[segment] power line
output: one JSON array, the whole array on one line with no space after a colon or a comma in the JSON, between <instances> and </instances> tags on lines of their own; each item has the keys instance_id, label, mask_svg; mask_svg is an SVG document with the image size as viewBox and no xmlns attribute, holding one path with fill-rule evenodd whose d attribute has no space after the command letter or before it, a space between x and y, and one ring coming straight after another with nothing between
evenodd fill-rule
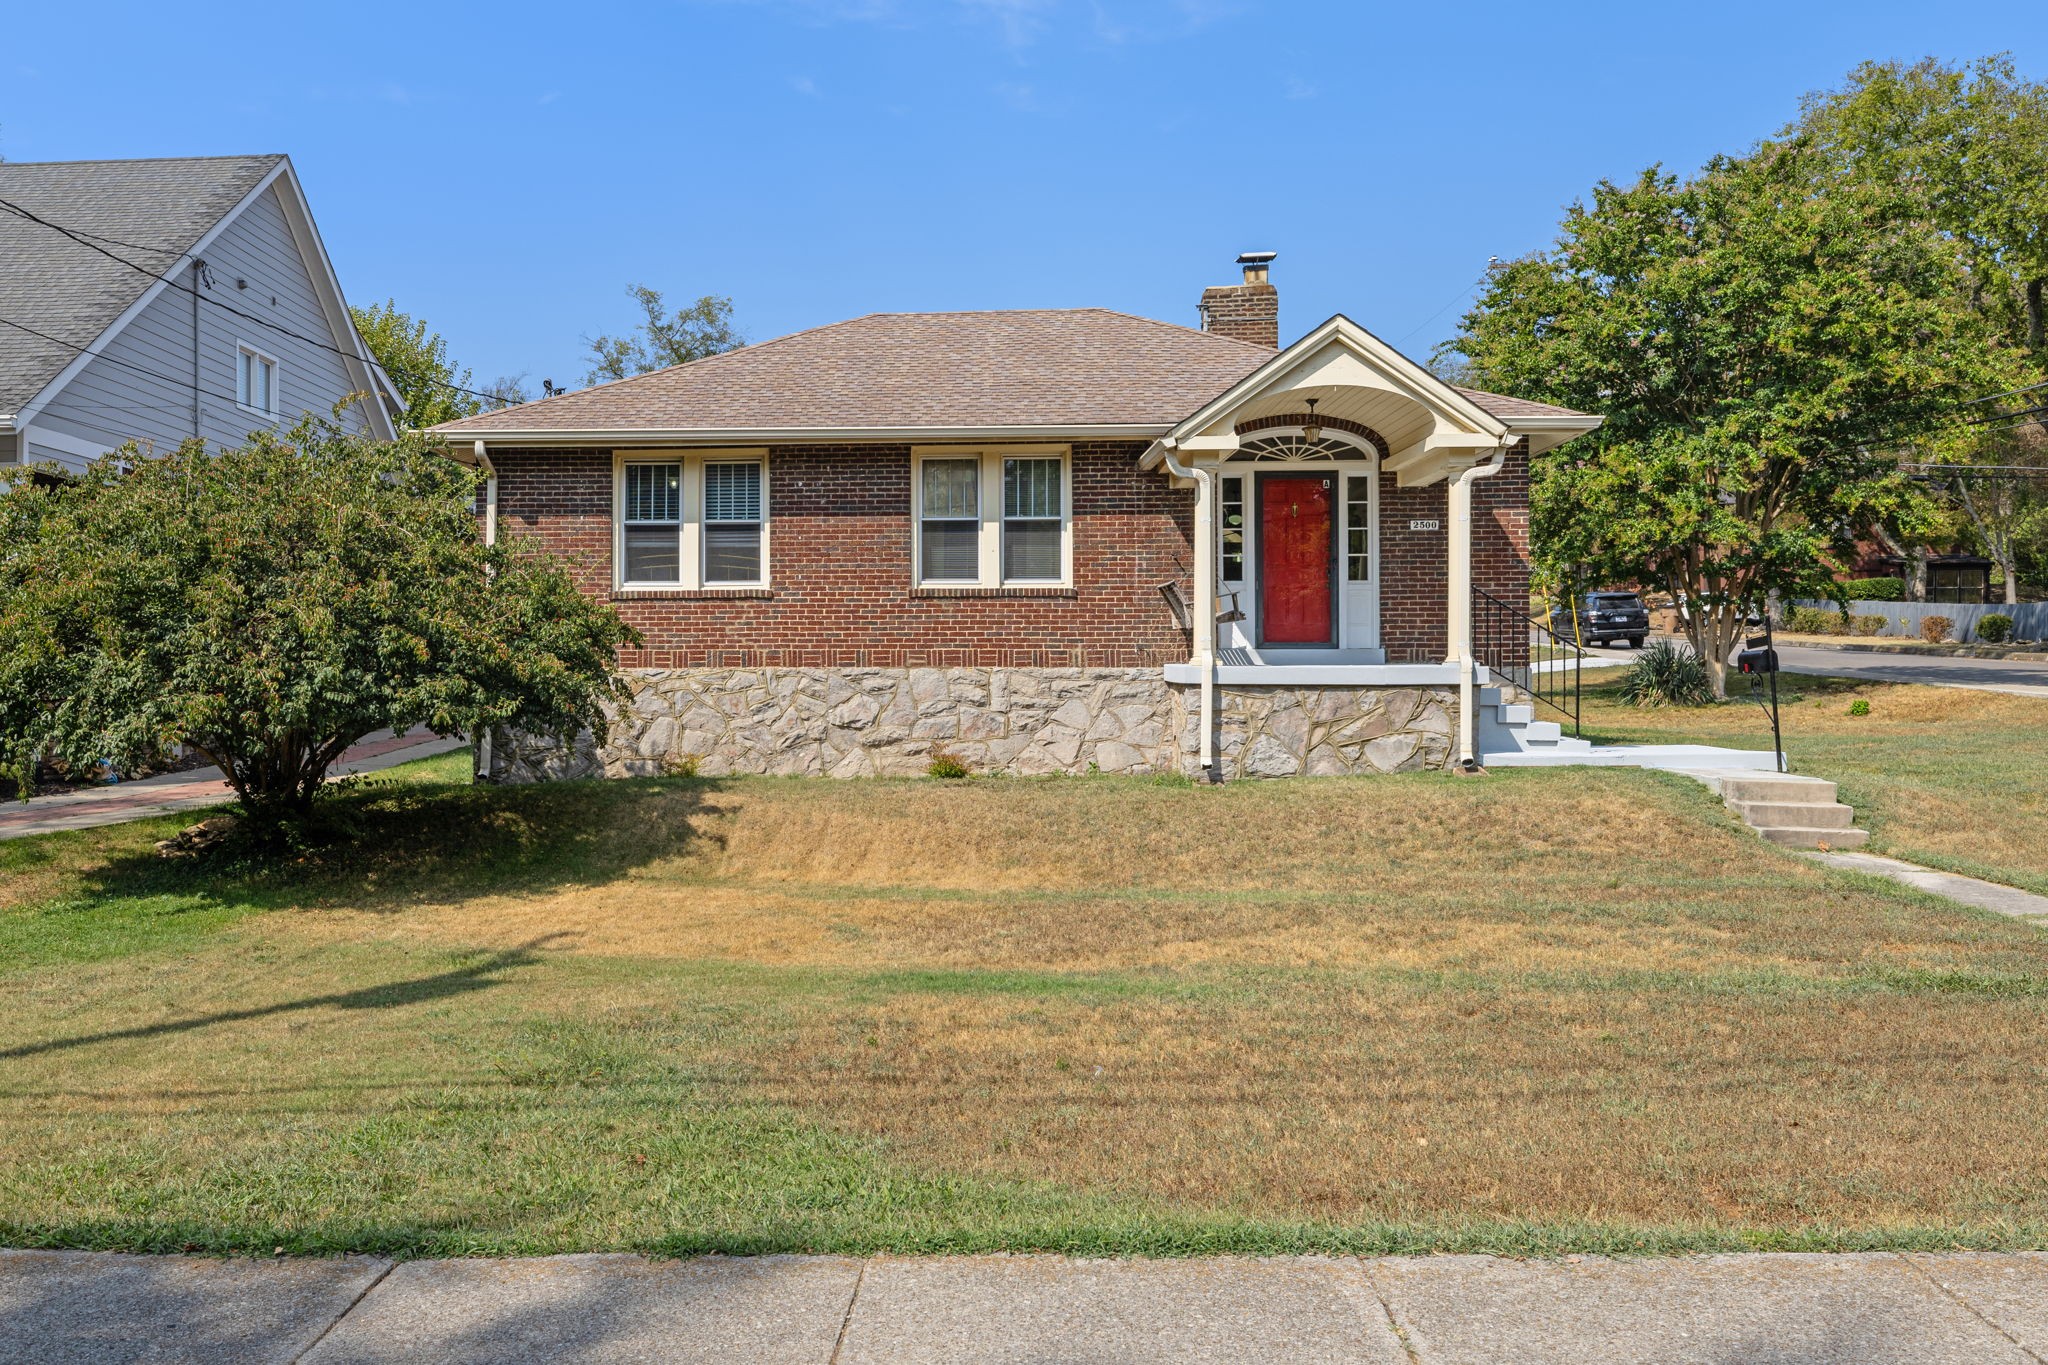
<instances>
[{"instance_id":1,"label":"power line","mask_svg":"<svg viewBox=\"0 0 2048 1365\"><path fill-rule=\"evenodd\" d=\"M157 272L98 243L104 241L155 254L170 254L181 260L190 259L203 266L190 252L173 253L167 248L147 247L106 238L41 217L15 202L0 197L0 207L63 236L168 286L243 319L348 359L360 361L363 357L356 353L334 346L331 342L304 335L273 321L245 311L179 283L168 271ZM502 395L475 390L454 383L399 370L409 378L502 405Z\"/></svg>"}]
</instances>

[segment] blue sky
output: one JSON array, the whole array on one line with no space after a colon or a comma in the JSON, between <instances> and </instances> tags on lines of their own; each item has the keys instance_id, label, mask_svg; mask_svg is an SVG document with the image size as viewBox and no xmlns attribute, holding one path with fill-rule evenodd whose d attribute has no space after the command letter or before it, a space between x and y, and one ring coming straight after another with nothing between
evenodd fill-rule
<instances>
[{"instance_id":1,"label":"blue sky","mask_svg":"<svg viewBox=\"0 0 2048 1365\"><path fill-rule=\"evenodd\" d=\"M1341 310L1418 357L1447 335L1489 257L1521 255L1550 241L1560 210L1602 176L1625 177L1653 161L1688 169L1718 150L1738 150L1792 116L1802 91L1836 84L1859 59L2012 53L2031 76L2048 75L2048 6L2032 3L1619 5L1239 3L1224 0L686 0L662 5L206 5L22 6L0 51L0 156L22 160L286 151L292 154L352 302L393 298L447 335L456 358L485 378L511 372L581 386L584 336L632 323L626 285L641 280L678 297L730 294L743 332L756 340L869 311L1099 305L1190 324L1201 286L1231 282L1239 249L1274 249L1286 338Z\"/></svg>"}]
</instances>

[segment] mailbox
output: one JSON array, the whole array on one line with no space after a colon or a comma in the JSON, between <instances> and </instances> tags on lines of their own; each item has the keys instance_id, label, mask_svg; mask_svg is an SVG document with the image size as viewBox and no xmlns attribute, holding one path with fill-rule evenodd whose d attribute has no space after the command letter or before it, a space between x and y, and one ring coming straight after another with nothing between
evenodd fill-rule
<instances>
[{"instance_id":1,"label":"mailbox","mask_svg":"<svg viewBox=\"0 0 2048 1365\"><path fill-rule=\"evenodd\" d=\"M1742 674L1773 674L1779 671L1779 659L1768 635L1748 637L1745 649L1737 655L1737 665Z\"/></svg>"}]
</instances>

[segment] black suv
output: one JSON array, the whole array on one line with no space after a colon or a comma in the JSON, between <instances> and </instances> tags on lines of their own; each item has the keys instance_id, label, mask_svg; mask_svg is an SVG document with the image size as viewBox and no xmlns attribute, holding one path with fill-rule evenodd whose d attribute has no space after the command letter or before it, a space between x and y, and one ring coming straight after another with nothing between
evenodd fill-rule
<instances>
[{"instance_id":1,"label":"black suv","mask_svg":"<svg viewBox=\"0 0 2048 1365\"><path fill-rule=\"evenodd\" d=\"M1643 646L1649 627L1648 611L1639 596L1632 592L1598 592L1587 594L1578 600L1576 623L1570 602L1555 606L1551 613L1551 628L1562 640L1594 645L1625 639L1633 648Z\"/></svg>"}]
</instances>

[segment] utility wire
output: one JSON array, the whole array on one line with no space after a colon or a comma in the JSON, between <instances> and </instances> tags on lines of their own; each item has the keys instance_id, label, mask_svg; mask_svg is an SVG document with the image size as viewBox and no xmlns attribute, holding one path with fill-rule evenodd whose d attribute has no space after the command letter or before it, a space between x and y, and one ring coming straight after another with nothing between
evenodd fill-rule
<instances>
[{"instance_id":1,"label":"utility wire","mask_svg":"<svg viewBox=\"0 0 2048 1365\"><path fill-rule=\"evenodd\" d=\"M299 333L283 325L210 297L176 280L169 271L158 272L102 245L100 241L115 242L135 250L176 256L180 260L190 259L200 263L190 252L174 253L164 248L146 247L109 238L90 240L98 235L45 219L13 201L0 198L0 207L63 236L153 279L231 314L347 359L361 361L363 356L326 341ZM414 375L409 371L399 370L408 377L495 403L504 403L502 395L472 389L443 380Z\"/></svg>"}]
</instances>

